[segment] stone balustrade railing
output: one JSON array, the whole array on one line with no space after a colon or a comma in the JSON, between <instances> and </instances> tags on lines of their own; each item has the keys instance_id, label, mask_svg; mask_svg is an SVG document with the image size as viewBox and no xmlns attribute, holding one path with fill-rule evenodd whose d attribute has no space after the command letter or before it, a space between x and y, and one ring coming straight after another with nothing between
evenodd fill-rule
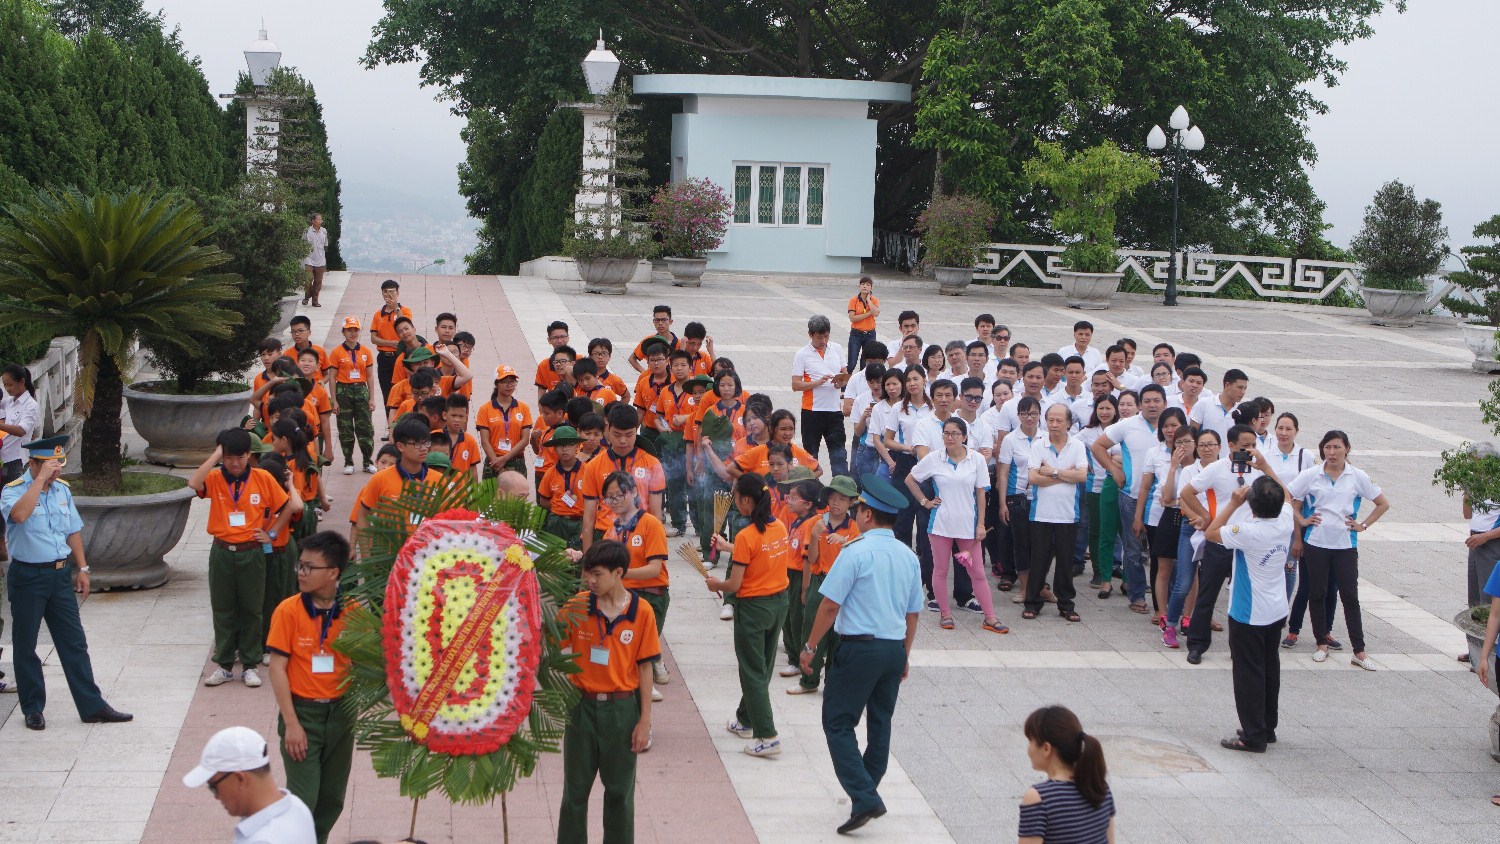
<instances>
[{"instance_id":1,"label":"stone balustrade railing","mask_svg":"<svg viewBox=\"0 0 1500 844\"><path fill-rule=\"evenodd\" d=\"M79 368L79 344L75 338L65 337L52 340L44 356L27 364L36 384L40 415L38 436L43 437L65 434L70 437L70 457L76 456L80 438L78 434L83 421L82 416L74 412L74 398ZM77 465L77 460L70 460L71 465Z\"/></svg>"}]
</instances>

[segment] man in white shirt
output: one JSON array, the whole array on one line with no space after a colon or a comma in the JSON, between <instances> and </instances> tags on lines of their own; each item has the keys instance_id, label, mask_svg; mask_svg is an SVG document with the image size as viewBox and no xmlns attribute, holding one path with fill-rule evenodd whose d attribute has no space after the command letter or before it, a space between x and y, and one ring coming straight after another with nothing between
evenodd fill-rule
<instances>
[{"instance_id":1,"label":"man in white shirt","mask_svg":"<svg viewBox=\"0 0 1500 844\"><path fill-rule=\"evenodd\" d=\"M871 394L866 372L871 365L879 363L883 373L888 353L886 345L879 341L867 341L862 348L862 358L860 362L860 372L850 378L843 391L842 398L842 410L845 417L850 417L857 410L862 412Z\"/></svg>"},{"instance_id":2,"label":"man in white shirt","mask_svg":"<svg viewBox=\"0 0 1500 844\"><path fill-rule=\"evenodd\" d=\"M1074 342L1070 345L1060 348L1057 353L1065 360L1072 356L1079 356L1084 360L1086 372L1092 372L1104 366L1104 360L1099 351L1090 345L1094 330L1093 325L1087 321L1077 321L1073 327Z\"/></svg>"},{"instance_id":3,"label":"man in white shirt","mask_svg":"<svg viewBox=\"0 0 1500 844\"><path fill-rule=\"evenodd\" d=\"M1126 363L1127 358L1125 347L1118 345L1113 345L1107 349L1104 356L1105 366L1103 370L1108 376L1113 394L1117 397L1124 391L1139 391L1150 379L1139 379L1129 373Z\"/></svg>"},{"instance_id":4,"label":"man in white shirt","mask_svg":"<svg viewBox=\"0 0 1500 844\"><path fill-rule=\"evenodd\" d=\"M1044 381L1044 365L1040 362L1031 362L1026 365L1021 376L1022 391L1010 400L1001 408L999 430L1009 432L1019 427L1017 408L1022 398L1030 397L1037 400L1041 408L1039 416L1053 403L1045 394L1043 387Z\"/></svg>"},{"instance_id":5,"label":"man in white shirt","mask_svg":"<svg viewBox=\"0 0 1500 844\"><path fill-rule=\"evenodd\" d=\"M1153 355L1152 366L1159 362L1163 362L1175 368L1174 363L1176 355L1175 348L1169 343L1162 342L1157 344L1153 348Z\"/></svg>"},{"instance_id":6,"label":"man in white shirt","mask_svg":"<svg viewBox=\"0 0 1500 844\"><path fill-rule=\"evenodd\" d=\"M976 342L980 342L988 345L991 341L991 336L995 326L995 319L992 314L982 313L975 318L974 325L976 332Z\"/></svg>"},{"instance_id":7,"label":"man in white shirt","mask_svg":"<svg viewBox=\"0 0 1500 844\"><path fill-rule=\"evenodd\" d=\"M947 343L944 348L946 368L935 376L928 374L932 380L943 379L951 380L956 384L969 374L966 352L966 344L962 341L955 340Z\"/></svg>"},{"instance_id":8,"label":"man in white shirt","mask_svg":"<svg viewBox=\"0 0 1500 844\"><path fill-rule=\"evenodd\" d=\"M984 397L978 409L981 412L988 407L990 399L990 388L996 377L995 362L990 358L988 345L975 340L966 345L967 372L969 376L980 378L984 386Z\"/></svg>"},{"instance_id":9,"label":"man in white shirt","mask_svg":"<svg viewBox=\"0 0 1500 844\"><path fill-rule=\"evenodd\" d=\"M803 448L811 455L818 455L821 442L826 442L831 471L835 475L847 474L846 436L842 411L841 392L849 380L844 349L830 341L831 323L825 315L814 315L808 322L809 344L795 353L791 367L792 391L803 394L800 424Z\"/></svg>"},{"instance_id":10,"label":"man in white shirt","mask_svg":"<svg viewBox=\"0 0 1500 844\"><path fill-rule=\"evenodd\" d=\"M920 327L920 318L917 312L912 310L901 311L898 317L898 327L900 334L900 338L897 349L892 350L892 355L886 362L888 366L903 369L913 360L904 359L905 339L917 335ZM917 337L917 354L920 355L921 348L921 339Z\"/></svg>"},{"instance_id":11,"label":"man in white shirt","mask_svg":"<svg viewBox=\"0 0 1500 844\"><path fill-rule=\"evenodd\" d=\"M1084 388L1085 371L1085 361L1081 356L1073 355L1065 361L1063 387L1050 396L1054 402L1067 405L1071 415L1070 430L1075 432L1083 427L1087 422L1093 406L1093 395Z\"/></svg>"},{"instance_id":12,"label":"man in white shirt","mask_svg":"<svg viewBox=\"0 0 1500 844\"><path fill-rule=\"evenodd\" d=\"M1060 391L1063 380L1065 361L1063 357L1055 353L1047 353L1040 358L1044 373L1043 394L1056 403L1054 394Z\"/></svg>"},{"instance_id":13,"label":"man in white shirt","mask_svg":"<svg viewBox=\"0 0 1500 844\"><path fill-rule=\"evenodd\" d=\"M1229 452L1228 429L1235 424L1232 414L1242 401L1246 393L1248 385L1248 377L1241 369L1230 369L1223 375L1223 388L1214 401L1198 400L1188 415L1190 422L1201 430L1213 430L1219 434L1221 443L1220 450L1220 458L1227 456Z\"/></svg>"},{"instance_id":14,"label":"man in white shirt","mask_svg":"<svg viewBox=\"0 0 1500 844\"><path fill-rule=\"evenodd\" d=\"M1203 388L1207 380L1207 374L1199 367L1195 365L1183 370L1179 383L1181 392L1169 400L1169 405L1182 409L1187 416L1192 417L1200 403L1213 403L1218 397Z\"/></svg>"},{"instance_id":15,"label":"man in white shirt","mask_svg":"<svg viewBox=\"0 0 1500 844\"><path fill-rule=\"evenodd\" d=\"M1241 727L1234 735L1220 741L1226 749L1260 753L1276 740L1279 693L1279 639L1287 614L1283 570L1295 524L1284 487L1273 474L1234 490L1228 503L1207 528L1207 539L1233 552L1233 573L1228 618L1234 696ZM1240 505L1248 501L1248 519Z\"/></svg>"},{"instance_id":16,"label":"man in white shirt","mask_svg":"<svg viewBox=\"0 0 1500 844\"><path fill-rule=\"evenodd\" d=\"M1007 326L1002 324L996 324L991 331L990 340L992 360L998 362L1010 356L1011 329Z\"/></svg>"},{"instance_id":17,"label":"man in white shirt","mask_svg":"<svg viewBox=\"0 0 1500 844\"><path fill-rule=\"evenodd\" d=\"M1165 390L1159 385L1149 384L1141 389L1138 415L1110 424L1090 447L1095 463L1108 468L1119 488L1119 512L1121 526L1133 524L1137 499L1144 491L1140 489L1141 479L1150 453L1159 443L1157 431L1158 421L1166 406ZM1131 530L1120 530L1126 579L1125 585L1132 611L1149 614L1146 598L1148 586L1145 565L1145 554L1140 537ZM1117 443L1121 444L1121 459L1117 462L1108 452Z\"/></svg>"},{"instance_id":18,"label":"man in white shirt","mask_svg":"<svg viewBox=\"0 0 1500 844\"><path fill-rule=\"evenodd\" d=\"M1141 382L1149 381L1149 375L1134 363L1139 345L1131 338L1121 338L1115 345L1122 347L1126 353L1126 358L1125 362L1126 370L1132 377Z\"/></svg>"},{"instance_id":19,"label":"man in white shirt","mask_svg":"<svg viewBox=\"0 0 1500 844\"><path fill-rule=\"evenodd\" d=\"M242 725L218 731L205 745L199 765L183 776L183 784L191 789L206 785L230 815L244 819L234 828L234 844L314 844L317 840L313 818L306 805L286 790L278 787L271 772L267 741L254 731Z\"/></svg>"},{"instance_id":20,"label":"man in white shirt","mask_svg":"<svg viewBox=\"0 0 1500 844\"><path fill-rule=\"evenodd\" d=\"M902 338L898 349L892 363L888 364L888 368L903 371L912 366L920 363L920 356L923 349L923 340L919 335L913 334Z\"/></svg>"}]
</instances>

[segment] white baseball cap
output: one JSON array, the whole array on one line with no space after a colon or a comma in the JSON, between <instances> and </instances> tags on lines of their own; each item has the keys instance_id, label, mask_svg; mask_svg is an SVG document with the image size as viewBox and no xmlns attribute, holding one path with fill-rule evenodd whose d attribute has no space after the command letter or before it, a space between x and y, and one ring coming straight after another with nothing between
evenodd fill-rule
<instances>
[{"instance_id":1,"label":"white baseball cap","mask_svg":"<svg viewBox=\"0 0 1500 844\"><path fill-rule=\"evenodd\" d=\"M237 726L221 730L208 741L202 753L200 763L183 777L184 785L191 788L203 786L217 774L256 770L270 764L267 741L261 735L247 727Z\"/></svg>"}]
</instances>

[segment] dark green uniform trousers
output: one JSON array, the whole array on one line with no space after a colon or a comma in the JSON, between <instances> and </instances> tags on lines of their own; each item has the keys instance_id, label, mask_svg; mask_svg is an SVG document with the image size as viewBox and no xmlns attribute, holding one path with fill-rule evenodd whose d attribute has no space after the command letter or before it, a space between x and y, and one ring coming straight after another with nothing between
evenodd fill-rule
<instances>
[{"instance_id":1,"label":"dark green uniform trousers","mask_svg":"<svg viewBox=\"0 0 1500 844\"><path fill-rule=\"evenodd\" d=\"M287 777L286 788L311 810L319 844L325 844L344 807L354 748L353 720L341 702L316 703L304 700L294 700L293 708L307 737L307 752L302 761L295 761L287 754L283 740L281 753ZM285 738L285 721L278 716L278 735Z\"/></svg>"},{"instance_id":2,"label":"dark green uniform trousers","mask_svg":"<svg viewBox=\"0 0 1500 844\"><path fill-rule=\"evenodd\" d=\"M210 549L208 576L215 641L214 663L227 670L232 670L237 658L246 668L257 667L262 659L265 633L263 619L266 579L266 557L258 545L252 545L244 550L232 552L216 543Z\"/></svg>"},{"instance_id":3,"label":"dark green uniform trousers","mask_svg":"<svg viewBox=\"0 0 1500 844\"><path fill-rule=\"evenodd\" d=\"M798 683L805 688L814 689L820 685L823 668L830 652L838 646L839 637L831 628L819 643L811 662L811 674L801 674ZM827 574L811 575L803 608L801 641L805 644L808 633L812 630L822 599L820 588ZM800 661L800 645L798 658Z\"/></svg>"},{"instance_id":4,"label":"dark green uniform trousers","mask_svg":"<svg viewBox=\"0 0 1500 844\"><path fill-rule=\"evenodd\" d=\"M262 642L268 638L272 615L276 607L286 598L299 591L297 582L295 569L299 563L299 551L296 539L289 539L284 548L266 557L265 574L265 590L262 606Z\"/></svg>"},{"instance_id":5,"label":"dark green uniform trousers","mask_svg":"<svg viewBox=\"0 0 1500 844\"><path fill-rule=\"evenodd\" d=\"M885 807L876 790L888 765L891 722L906 662L904 642L899 640L879 640L857 641L846 638L841 640L830 661L822 703L822 723L835 773L852 802L851 814L880 810ZM866 750L860 754L855 731L862 714L868 713Z\"/></svg>"},{"instance_id":6,"label":"dark green uniform trousers","mask_svg":"<svg viewBox=\"0 0 1500 844\"><path fill-rule=\"evenodd\" d=\"M631 591L652 607L655 615L655 622L659 639L661 637L670 602L670 593L668 588L662 588L661 595L641 589L632 589Z\"/></svg>"},{"instance_id":7,"label":"dark green uniform trousers","mask_svg":"<svg viewBox=\"0 0 1500 844\"><path fill-rule=\"evenodd\" d=\"M558 844L585 844L587 840L588 801L596 775L604 787L603 818L605 844L631 844L634 839L634 797L637 757L631 748L631 735L639 720L639 698L599 701L584 697L574 708L563 737L564 779L557 838Z\"/></svg>"},{"instance_id":8,"label":"dark green uniform trousers","mask_svg":"<svg viewBox=\"0 0 1500 844\"><path fill-rule=\"evenodd\" d=\"M694 494L695 487L688 486L686 472L686 458L682 434L674 432L665 432L658 437L659 459L662 465L667 488L664 498L664 513L669 527L682 530L688 525L688 498Z\"/></svg>"},{"instance_id":9,"label":"dark green uniform trousers","mask_svg":"<svg viewBox=\"0 0 1500 844\"><path fill-rule=\"evenodd\" d=\"M799 666L801 649L806 640L804 625L804 609L801 591L805 571L791 570L787 572L789 580L786 609L782 627L782 644L787 666Z\"/></svg>"},{"instance_id":10,"label":"dark green uniform trousers","mask_svg":"<svg viewBox=\"0 0 1500 844\"><path fill-rule=\"evenodd\" d=\"M372 412L369 408L370 388L365 384L340 384L335 384L335 398L340 408L336 416L338 438L345 465L355 465L352 461L355 443L358 443L363 465L372 464L374 459Z\"/></svg>"},{"instance_id":11,"label":"dark green uniform trousers","mask_svg":"<svg viewBox=\"0 0 1500 844\"><path fill-rule=\"evenodd\" d=\"M772 595L736 599L733 638L742 696L735 717L740 724L751 728L755 738L777 737L769 696L768 688L776 658L780 628L786 612L787 593L783 591Z\"/></svg>"},{"instance_id":12,"label":"dark green uniform trousers","mask_svg":"<svg viewBox=\"0 0 1500 844\"><path fill-rule=\"evenodd\" d=\"M48 565L28 565L12 560L6 582L13 620L13 655L19 704L25 715L44 711L46 697L41 659L35 654L40 625L45 621L62 666L69 689L80 717L88 717L101 711L106 705L94 679L73 585L73 568L70 564L61 569Z\"/></svg>"},{"instance_id":13,"label":"dark green uniform trousers","mask_svg":"<svg viewBox=\"0 0 1500 844\"><path fill-rule=\"evenodd\" d=\"M582 523L580 517L567 517L549 513L546 518L544 526L545 531L565 541L568 547L576 550L581 548L581 537Z\"/></svg>"}]
</instances>

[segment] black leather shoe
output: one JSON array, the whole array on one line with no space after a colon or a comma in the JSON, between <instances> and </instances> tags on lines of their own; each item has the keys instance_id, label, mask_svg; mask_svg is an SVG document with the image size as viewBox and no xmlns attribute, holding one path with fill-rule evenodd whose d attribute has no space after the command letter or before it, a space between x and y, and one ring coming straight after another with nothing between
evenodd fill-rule
<instances>
[{"instance_id":1,"label":"black leather shoe","mask_svg":"<svg viewBox=\"0 0 1500 844\"><path fill-rule=\"evenodd\" d=\"M84 723L119 723L128 722L133 720L133 714L125 713L116 710L106 704L104 708L82 719Z\"/></svg>"},{"instance_id":2,"label":"black leather shoe","mask_svg":"<svg viewBox=\"0 0 1500 844\"><path fill-rule=\"evenodd\" d=\"M871 820L882 816L887 813L883 807L877 810L852 814L848 821L837 828L838 834L847 834L863 826Z\"/></svg>"},{"instance_id":3,"label":"black leather shoe","mask_svg":"<svg viewBox=\"0 0 1500 844\"><path fill-rule=\"evenodd\" d=\"M1196 665L1201 663L1202 659L1202 652L1195 650L1189 650L1186 657L1188 663Z\"/></svg>"},{"instance_id":4,"label":"black leather shoe","mask_svg":"<svg viewBox=\"0 0 1500 844\"><path fill-rule=\"evenodd\" d=\"M1277 743L1277 737L1274 731L1270 731L1269 735L1267 739L1267 744L1273 744ZM1242 730L1236 730L1236 737L1242 739L1244 738L1244 731Z\"/></svg>"},{"instance_id":5,"label":"black leather shoe","mask_svg":"<svg viewBox=\"0 0 1500 844\"><path fill-rule=\"evenodd\" d=\"M28 729L40 731L45 730L46 726L44 715L40 712L27 714L24 717L25 725Z\"/></svg>"}]
</instances>

